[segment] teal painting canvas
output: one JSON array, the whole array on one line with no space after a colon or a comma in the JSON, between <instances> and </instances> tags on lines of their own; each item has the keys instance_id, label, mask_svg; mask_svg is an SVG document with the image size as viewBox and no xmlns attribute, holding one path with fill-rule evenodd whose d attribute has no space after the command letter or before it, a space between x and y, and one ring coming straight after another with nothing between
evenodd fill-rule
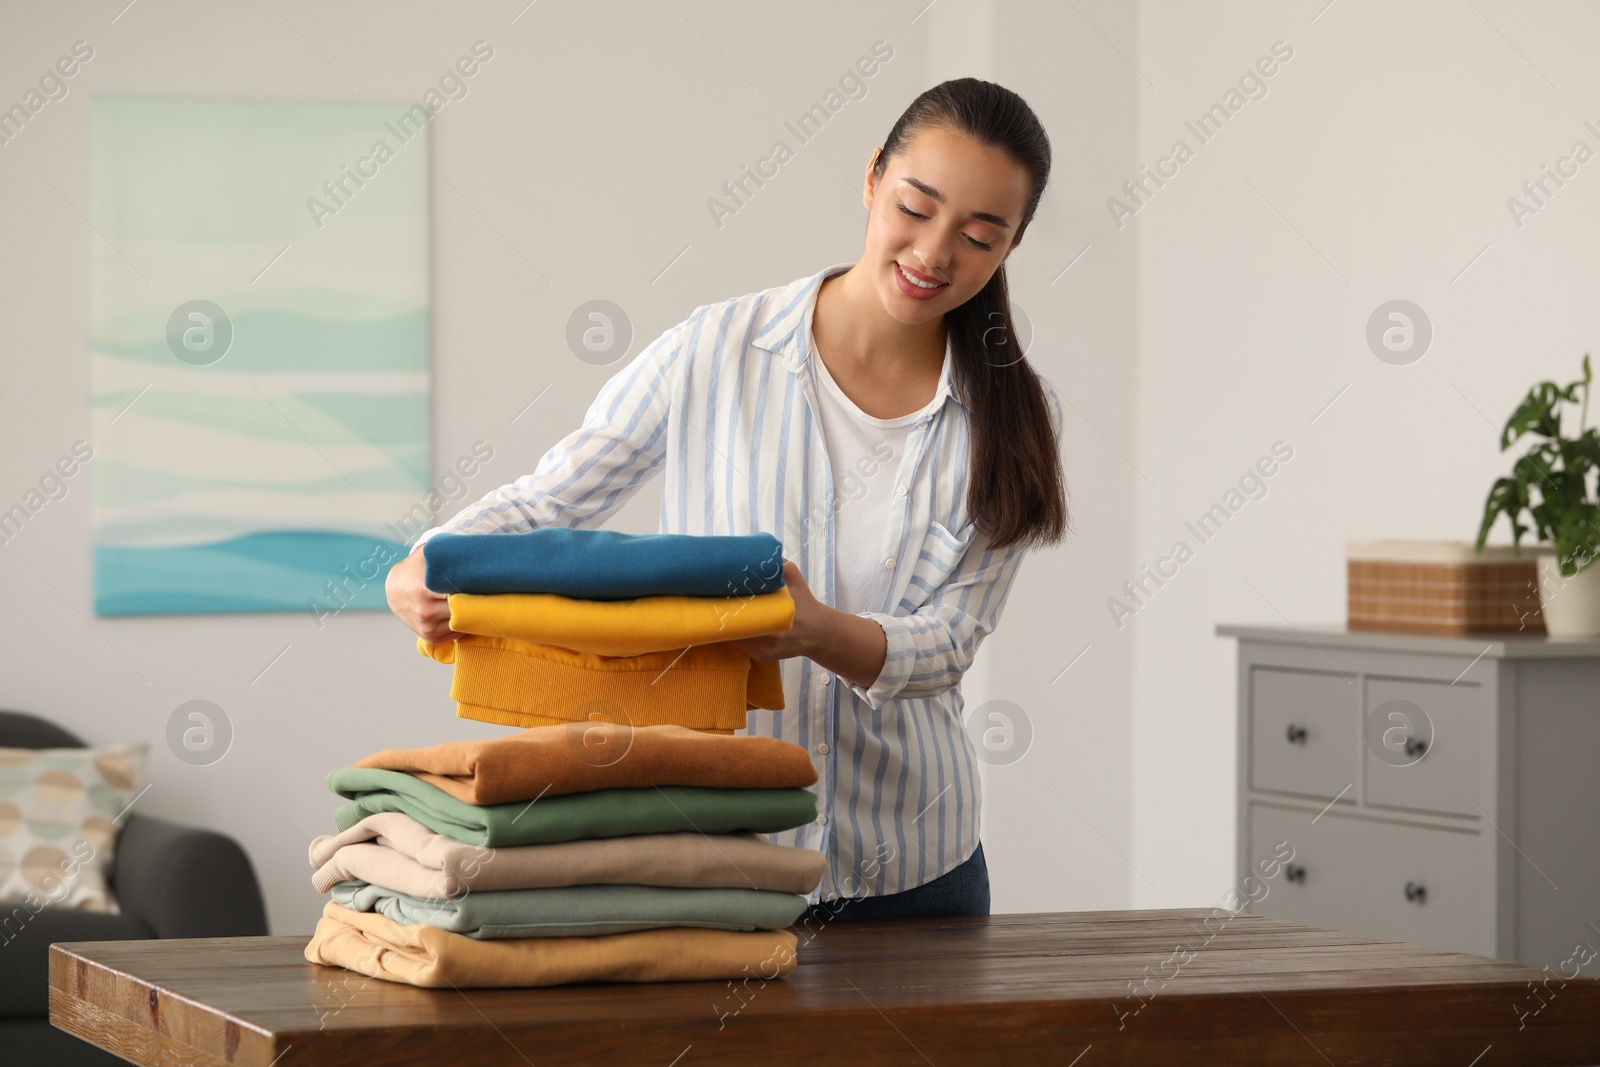
<instances>
[{"instance_id":1,"label":"teal painting canvas","mask_svg":"<svg viewBox=\"0 0 1600 1067\"><path fill-rule=\"evenodd\" d=\"M321 620L342 610L384 609L383 577L407 548L392 537L392 524L428 494L431 458L427 112L404 104L111 99L90 104L91 338L94 605L98 615L305 611Z\"/></svg>"}]
</instances>

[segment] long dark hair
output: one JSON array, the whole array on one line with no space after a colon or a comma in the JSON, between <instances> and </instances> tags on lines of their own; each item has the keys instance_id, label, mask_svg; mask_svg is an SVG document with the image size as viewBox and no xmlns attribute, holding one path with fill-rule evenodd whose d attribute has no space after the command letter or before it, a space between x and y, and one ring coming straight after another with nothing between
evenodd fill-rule
<instances>
[{"instance_id":1,"label":"long dark hair","mask_svg":"<svg viewBox=\"0 0 1600 1067\"><path fill-rule=\"evenodd\" d=\"M955 364L952 372L972 413L968 510L978 529L991 537L991 547L1053 543L1063 537L1068 519L1062 470L1043 389L1019 347L1012 319L1003 264L979 293L944 316ZM1033 186L1014 240L1020 240L1033 216L1046 185L1051 163L1050 141L1033 111L1019 95L993 82L968 77L944 81L920 94L897 120L884 141L874 167L875 178L881 179L889 160L926 126L948 129L999 150L1027 170Z\"/></svg>"}]
</instances>

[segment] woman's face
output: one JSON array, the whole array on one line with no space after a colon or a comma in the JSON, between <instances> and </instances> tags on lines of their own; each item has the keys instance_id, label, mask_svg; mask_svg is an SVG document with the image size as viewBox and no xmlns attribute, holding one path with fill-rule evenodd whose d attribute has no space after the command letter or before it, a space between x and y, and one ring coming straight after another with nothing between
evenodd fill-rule
<instances>
[{"instance_id":1,"label":"woman's face","mask_svg":"<svg viewBox=\"0 0 1600 1067\"><path fill-rule=\"evenodd\" d=\"M980 292L1014 247L1030 188L1027 171L999 150L984 146L966 136L938 127L926 127L907 141L902 151L888 161L883 177L875 181L869 162L864 196L869 216L862 262L887 313L902 323L913 326L940 317Z\"/></svg>"}]
</instances>

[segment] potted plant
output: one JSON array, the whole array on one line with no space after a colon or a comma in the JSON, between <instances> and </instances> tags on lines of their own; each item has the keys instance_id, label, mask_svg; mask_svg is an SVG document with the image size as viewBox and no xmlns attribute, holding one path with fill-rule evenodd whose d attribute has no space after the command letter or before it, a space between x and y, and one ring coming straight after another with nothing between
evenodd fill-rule
<instances>
[{"instance_id":1,"label":"potted plant","mask_svg":"<svg viewBox=\"0 0 1600 1067\"><path fill-rule=\"evenodd\" d=\"M1481 551L1494 521L1503 513L1512 525L1514 546L1530 527L1544 543L1533 546L1537 554L1541 611L1550 636L1600 636L1600 566L1593 566L1600 537L1600 508L1592 477L1600 468L1600 432L1586 424L1592 370L1587 352L1582 361L1583 377L1562 388L1549 380L1533 386L1507 421L1501 435L1501 452L1529 433L1543 438L1526 450L1516 462L1511 476L1497 479L1489 491L1475 546ZM1562 435L1562 413L1565 404L1580 404L1576 437ZM1524 512L1533 520L1529 526L1520 521Z\"/></svg>"}]
</instances>

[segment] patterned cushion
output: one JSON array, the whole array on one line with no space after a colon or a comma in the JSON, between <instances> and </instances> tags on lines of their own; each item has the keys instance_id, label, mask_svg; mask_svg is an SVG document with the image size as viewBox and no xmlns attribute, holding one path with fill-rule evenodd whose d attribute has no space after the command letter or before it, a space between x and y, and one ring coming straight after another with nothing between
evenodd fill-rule
<instances>
[{"instance_id":1,"label":"patterned cushion","mask_svg":"<svg viewBox=\"0 0 1600 1067\"><path fill-rule=\"evenodd\" d=\"M21 749L0 747L0 901L25 903L34 912L46 904L115 914L120 911L106 881L120 824L115 821L134 800L147 754L147 744L130 743L94 748Z\"/></svg>"}]
</instances>

